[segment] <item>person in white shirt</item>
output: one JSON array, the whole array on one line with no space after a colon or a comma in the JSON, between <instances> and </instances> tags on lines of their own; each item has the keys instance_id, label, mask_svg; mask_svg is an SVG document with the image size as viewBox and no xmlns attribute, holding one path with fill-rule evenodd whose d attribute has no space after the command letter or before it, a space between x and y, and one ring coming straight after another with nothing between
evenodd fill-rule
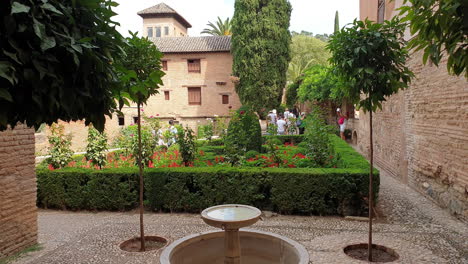
<instances>
[{"instance_id":1,"label":"person in white shirt","mask_svg":"<svg viewBox=\"0 0 468 264\"><path fill-rule=\"evenodd\" d=\"M269 125L272 124L276 124L277 119L276 114L273 113L273 111L270 111L268 115L268 119Z\"/></svg>"},{"instance_id":2,"label":"person in white shirt","mask_svg":"<svg viewBox=\"0 0 468 264\"><path fill-rule=\"evenodd\" d=\"M286 126L286 122L281 115L278 119L277 124L277 131L278 135L284 135L285 133Z\"/></svg>"}]
</instances>

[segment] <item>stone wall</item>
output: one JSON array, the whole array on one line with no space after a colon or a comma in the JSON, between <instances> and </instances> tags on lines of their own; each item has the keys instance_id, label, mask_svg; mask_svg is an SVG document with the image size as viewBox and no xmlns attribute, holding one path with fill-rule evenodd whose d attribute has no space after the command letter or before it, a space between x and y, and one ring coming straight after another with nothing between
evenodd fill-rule
<instances>
[{"instance_id":1,"label":"stone wall","mask_svg":"<svg viewBox=\"0 0 468 264\"><path fill-rule=\"evenodd\" d=\"M13 130L10 129L0 133L0 259L4 258L33 245L37 243L37 219L36 196L36 179L34 167L34 130L20 125Z\"/></svg>"},{"instance_id":2,"label":"stone wall","mask_svg":"<svg viewBox=\"0 0 468 264\"><path fill-rule=\"evenodd\" d=\"M447 74L445 61L438 67L431 65L422 66L422 53L412 54L409 64L416 76L408 89L390 97L383 105L383 110L374 114L374 149L376 164L382 169L401 180L422 193L461 219L468 220L468 81L463 77L455 77ZM369 152L369 115L361 112L359 121L355 123L355 133L358 149L366 156Z\"/></svg>"}]
</instances>

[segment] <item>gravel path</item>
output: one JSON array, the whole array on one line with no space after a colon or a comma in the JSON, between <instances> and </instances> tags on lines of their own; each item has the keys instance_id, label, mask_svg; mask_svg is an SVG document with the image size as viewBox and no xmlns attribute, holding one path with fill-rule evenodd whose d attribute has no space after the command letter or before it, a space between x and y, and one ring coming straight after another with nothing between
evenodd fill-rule
<instances>
[{"instance_id":1,"label":"gravel path","mask_svg":"<svg viewBox=\"0 0 468 264\"><path fill-rule=\"evenodd\" d=\"M468 263L468 225L456 219L416 192L394 179L383 174L381 178L381 189L379 209L386 216L374 225L375 237L373 242L392 247L400 254L399 263ZM121 251L118 246L122 241L138 235L139 220L137 212L116 213L104 212L97 213L39 210L39 242L43 245L43 249L17 260L14 264L93 263L159 263L159 252L131 253ZM312 263L364 263L350 259L342 253L343 245L359 242L366 243L368 222L349 221L339 217L295 216L273 216L258 222L252 228L275 233L294 239L305 246L309 252ZM161 235L172 241L187 235L213 229L202 222L198 215L190 214L162 214L149 213L145 214L146 235Z\"/></svg>"}]
</instances>

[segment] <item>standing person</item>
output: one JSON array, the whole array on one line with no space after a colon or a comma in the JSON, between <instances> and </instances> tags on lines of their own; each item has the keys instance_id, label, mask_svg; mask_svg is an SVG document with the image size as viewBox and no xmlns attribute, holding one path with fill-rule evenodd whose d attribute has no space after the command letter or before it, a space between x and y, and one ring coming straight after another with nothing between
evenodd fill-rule
<instances>
[{"instance_id":1,"label":"standing person","mask_svg":"<svg viewBox=\"0 0 468 264\"><path fill-rule=\"evenodd\" d=\"M305 112L301 112L303 113L300 113L296 121L296 124L299 129L299 134L304 134L305 126L304 122L305 116Z\"/></svg>"},{"instance_id":2,"label":"standing person","mask_svg":"<svg viewBox=\"0 0 468 264\"><path fill-rule=\"evenodd\" d=\"M272 112L274 111L269 111L268 118L268 126L273 125L275 125L277 120L276 120L277 118L275 113Z\"/></svg>"},{"instance_id":3,"label":"standing person","mask_svg":"<svg viewBox=\"0 0 468 264\"><path fill-rule=\"evenodd\" d=\"M277 134L279 135L283 135L285 134L286 126L286 122L281 115L280 115L277 122Z\"/></svg>"},{"instance_id":4,"label":"standing person","mask_svg":"<svg viewBox=\"0 0 468 264\"><path fill-rule=\"evenodd\" d=\"M341 139L345 140L346 139L344 134L346 127L346 116L342 114L340 108L337 108L337 115L339 119L338 118L338 123L340 130L340 135Z\"/></svg>"},{"instance_id":5,"label":"standing person","mask_svg":"<svg viewBox=\"0 0 468 264\"><path fill-rule=\"evenodd\" d=\"M177 135L178 132L176 127L174 126L174 122L173 120L169 120L169 124L170 124L169 130L171 134L172 137L171 138L168 142L168 146L172 145L172 144L176 143L176 139Z\"/></svg>"}]
</instances>

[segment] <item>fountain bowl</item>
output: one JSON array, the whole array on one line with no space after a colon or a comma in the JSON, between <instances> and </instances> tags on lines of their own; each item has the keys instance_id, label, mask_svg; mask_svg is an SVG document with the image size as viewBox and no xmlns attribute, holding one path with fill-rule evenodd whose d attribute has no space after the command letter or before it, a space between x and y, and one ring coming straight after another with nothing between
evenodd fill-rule
<instances>
[{"instance_id":1,"label":"fountain bowl","mask_svg":"<svg viewBox=\"0 0 468 264\"><path fill-rule=\"evenodd\" d=\"M241 229L239 232L241 252L241 264L309 264L309 255L306 249L298 243L288 238L272 233L249 229ZM224 231L211 231L192 235L179 239L167 247L162 253L160 259L161 264L224 264L225 255L224 254Z\"/></svg>"},{"instance_id":2,"label":"fountain bowl","mask_svg":"<svg viewBox=\"0 0 468 264\"><path fill-rule=\"evenodd\" d=\"M202 211L201 216L204 222L211 226L230 230L245 227L252 225L257 222L261 215L261 211L254 207L246 205L234 204L227 204L223 205L219 205L208 208Z\"/></svg>"}]
</instances>

